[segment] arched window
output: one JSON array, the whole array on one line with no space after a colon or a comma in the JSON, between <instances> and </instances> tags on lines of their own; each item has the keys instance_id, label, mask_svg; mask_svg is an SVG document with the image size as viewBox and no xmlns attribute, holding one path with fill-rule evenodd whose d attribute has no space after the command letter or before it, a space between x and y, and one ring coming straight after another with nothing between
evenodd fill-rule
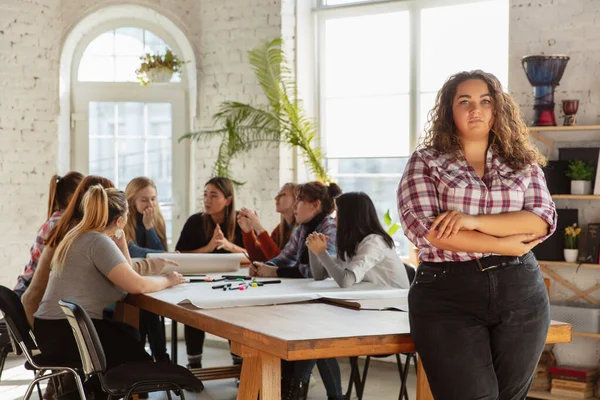
<instances>
[{"instance_id":1,"label":"arched window","mask_svg":"<svg viewBox=\"0 0 600 400\"><path fill-rule=\"evenodd\" d=\"M185 84L185 74L174 74L169 82L140 86L135 72L141 65L140 57L147 53L164 55L168 48L177 55L181 54L168 34L157 27L126 25L114 21L98 27L83 38L75 51L72 69L72 142L71 163L73 168L84 173L102 175L112 180L118 188L124 189L129 181L138 176L147 176L156 182L160 207L166 221L169 241L176 239L189 212L186 202L188 189L189 157L182 144L178 144L178 138L189 129L186 110L187 92Z\"/></svg>"}]
</instances>

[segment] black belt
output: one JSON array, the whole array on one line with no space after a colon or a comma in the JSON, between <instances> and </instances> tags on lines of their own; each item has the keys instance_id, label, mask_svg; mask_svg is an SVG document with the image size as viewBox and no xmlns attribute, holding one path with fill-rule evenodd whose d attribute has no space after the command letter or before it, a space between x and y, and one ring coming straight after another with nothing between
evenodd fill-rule
<instances>
[{"instance_id":1,"label":"black belt","mask_svg":"<svg viewBox=\"0 0 600 400\"><path fill-rule=\"evenodd\" d=\"M496 268L523 263L526 260L533 256L534 253L530 252L521 257L511 256L501 256L495 255L467 261L449 262L423 262L422 264L427 266L441 269L448 273L454 273L478 271L484 271Z\"/></svg>"}]
</instances>

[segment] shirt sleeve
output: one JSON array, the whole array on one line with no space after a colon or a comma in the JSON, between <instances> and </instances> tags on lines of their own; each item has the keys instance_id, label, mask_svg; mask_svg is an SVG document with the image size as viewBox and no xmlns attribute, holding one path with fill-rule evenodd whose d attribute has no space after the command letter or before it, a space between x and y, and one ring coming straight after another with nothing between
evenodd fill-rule
<instances>
[{"instance_id":1,"label":"shirt sleeve","mask_svg":"<svg viewBox=\"0 0 600 400\"><path fill-rule=\"evenodd\" d=\"M414 152L408 162L405 169L397 191L397 202L400 221L405 236L414 244L419 248L428 247L432 246L426 238L430 230L431 225L436 217L440 214L440 209L437 190L429 168L419 152Z\"/></svg>"},{"instance_id":2,"label":"shirt sleeve","mask_svg":"<svg viewBox=\"0 0 600 400\"><path fill-rule=\"evenodd\" d=\"M300 243L299 242L299 237L301 229L296 229L288 242L285 247L281 250L280 254L273 258L266 263L272 265L279 267L291 267L295 265L297 261Z\"/></svg>"},{"instance_id":3,"label":"shirt sleeve","mask_svg":"<svg viewBox=\"0 0 600 400\"><path fill-rule=\"evenodd\" d=\"M90 251L90 257L97 269L105 276L116 266L123 263L127 263L127 260L121 251L113 241L106 235L102 234L93 241Z\"/></svg>"},{"instance_id":4,"label":"shirt sleeve","mask_svg":"<svg viewBox=\"0 0 600 400\"><path fill-rule=\"evenodd\" d=\"M206 245L205 241L203 228L201 223L202 219L201 214L196 214L189 217L184 226L176 246L176 250L183 252L195 250Z\"/></svg>"},{"instance_id":5,"label":"shirt sleeve","mask_svg":"<svg viewBox=\"0 0 600 400\"><path fill-rule=\"evenodd\" d=\"M277 243L279 236L279 224L273 231L269 237L266 231L262 232L258 237L258 241L263 252L267 258L273 258L277 256L281 251Z\"/></svg>"},{"instance_id":6,"label":"shirt sleeve","mask_svg":"<svg viewBox=\"0 0 600 400\"><path fill-rule=\"evenodd\" d=\"M242 232L244 247L246 250L251 261L265 261L266 257L260 247L255 234L253 230L250 230L248 233Z\"/></svg>"},{"instance_id":7,"label":"shirt sleeve","mask_svg":"<svg viewBox=\"0 0 600 400\"><path fill-rule=\"evenodd\" d=\"M144 246L148 249L162 251L162 252L166 251L162 242L161 241L155 228L154 227L150 229L145 231L146 239L146 246Z\"/></svg>"},{"instance_id":8,"label":"shirt sleeve","mask_svg":"<svg viewBox=\"0 0 600 400\"><path fill-rule=\"evenodd\" d=\"M543 171L537 164L533 164L531 170L531 180L525 192L523 209L535 214L545 221L549 226L547 235L542 237L541 240L544 240L553 234L556 229L557 221L557 215L556 208L548 189Z\"/></svg>"},{"instance_id":9,"label":"shirt sleeve","mask_svg":"<svg viewBox=\"0 0 600 400\"><path fill-rule=\"evenodd\" d=\"M357 278L354 272L346 267L342 261L338 259L335 260L326 250L318 255L310 254L311 269L315 275L315 267L313 263L317 264L317 271L319 267L325 269L325 277L331 276L341 288L346 288L356 283L357 283ZM317 280L321 280L316 277L314 278Z\"/></svg>"}]
</instances>

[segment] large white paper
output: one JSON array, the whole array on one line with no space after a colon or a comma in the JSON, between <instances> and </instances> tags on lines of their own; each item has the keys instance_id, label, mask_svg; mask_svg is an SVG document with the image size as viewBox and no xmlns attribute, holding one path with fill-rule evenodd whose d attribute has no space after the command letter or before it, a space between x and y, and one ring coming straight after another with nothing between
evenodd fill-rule
<instances>
[{"instance_id":1,"label":"large white paper","mask_svg":"<svg viewBox=\"0 0 600 400\"><path fill-rule=\"evenodd\" d=\"M195 275L219 272L235 272L239 270L240 266L240 262L243 256L242 254L201 254L179 253L151 253L146 256L149 258L165 258L177 262L179 266L167 266L162 273L167 273L171 271L177 271L184 275Z\"/></svg>"},{"instance_id":2,"label":"large white paper","mask_svg":"<svg viewBox=\"0 0 600 400\"><path fill-rule=\"evenodd\" d=\"M223 282L207 283L207 282L183 284L166 290L148 295L161 300L176 304L190 304L199 309L209 309L283 304L314 300L322 298L347 299L379 299L388 298L392 299L406 297L408 293L408 289L397 289L379 286L365 281L347 288L340 288L334 280L315 281L311 279L281 279L282 283L265 285L260 287L250 287L244 291L232 290L212 289L212 286L223 284ZM257 278L257 281L266 280L272 280L276 278Z\"/></svg>"}]
</instances>

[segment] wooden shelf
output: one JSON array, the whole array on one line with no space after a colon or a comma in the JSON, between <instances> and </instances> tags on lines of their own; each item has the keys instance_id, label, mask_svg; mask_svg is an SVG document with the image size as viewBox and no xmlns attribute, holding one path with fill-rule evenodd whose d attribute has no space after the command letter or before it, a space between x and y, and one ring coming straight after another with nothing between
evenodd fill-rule
<instances>
[{"instance_id":1,"label":"wooden shelf","mask_svg":"<svg viewBox=\"0 0 600 400\"><path fill-rule=\"evenodd\" d=\"M600 339L600 334L596 333L581 332L573 331L572 330L572 335L574 336L587 337L591 338Z\"/></svg>"},{"instance_id":2,"label":"wooden shelf","mask_svg":"<svg viewBox=\"0 0 600 400\"><path fill-rule=\"evenodd\" d=\"M556 195L552 195L553 200L554 199L564 199L583 200L600 200L600 195L576 195L562 194L558 194Z\"/></svg>"},{"instance_id":3,"label":"wooden shelf","mask_svg":"<svg viewBox=\"0 0 600 400\"><path fill-rule=\"evenodd\" d=\"M551 267L565 267L578 268L576 267L595 269L600 269L600 264L576 263L570 263L562 261L548 261L538 260L538 264Z\"/></svg>"},{"instance_id":4,"label":"wooden shelf","mask_svg":"<svg viewBox=\"0 0 600 400\"><path fill-rule=\"evenodd\" d=\"M531 390L527 395L528 398L542 399L555 400L565 400L566 398L565 396L559 395L553 395L548 391L541 391ZM590 397L585 400L597 400L597 398L595 397Z\"/></svg>"},{"instance_id":5,"label":"wooden shelf","mask_svg":"<svg viewBox=\"0 0 600 400\"><path fill-rule=\"evenodd\" d=\"M586 131L600 131L600 125L583 125L579 126L575 125L576 126L529 126L528 129L531 132L559 132L563 131L567 132Z\"/></svg>"}]
</instances>

